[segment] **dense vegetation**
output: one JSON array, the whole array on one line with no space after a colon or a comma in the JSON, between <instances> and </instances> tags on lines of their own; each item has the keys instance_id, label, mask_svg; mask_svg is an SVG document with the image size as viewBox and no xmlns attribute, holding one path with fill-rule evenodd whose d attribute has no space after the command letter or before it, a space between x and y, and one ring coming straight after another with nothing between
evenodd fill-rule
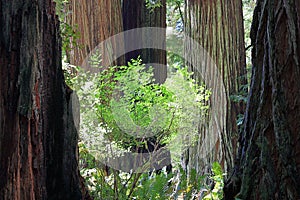
<instances>
[{"instance_id":1,"label":"dense vegetation","mask_svg":"<svg viewBox=\"0 0 300 200\"><path fill-rule=\"evenodd\" d=\"M194 144L193 139L197 134L194 124L201 119L205 119L210 91L205 89L205 85L197 84L192 75L184 65L184 61L180 56L168 51L168 62L170 75L164 84L155 84L153 79L154 75L151 67L146 69L141 59L132 60L127 66L114 66L106 67L100 66L102 56L97 52L89 56L90 65L97 69L98 73L94 73L66 63L68 60L65 55L63 65L65 72L66 81L71 88L76 91L79 98L81 107L80 140L79 145L80 149L80 170L94 199L177 199L180 195L187 199L192 199L198 197L205 199L222 199L224 182L222 168L216 161L213 165L211 173L199 177L193 169L189 174L183 169L180 163L180 158L185 149ZM132 172L124 172L105 165L105 158L114 156L105 150L109 147L118 152L136 152L141 149L149 153L166 145L171 151L172 159L171 163L173 167L171 171L167 168L157 169L149 167L149 163L142 166L149 173L136 173L134 168ZM80 35L76 28L69 25L65 20L66 15L63 11L69 1L58 1L57 11L60 17L63 42L63 51L69 51L71 46L78 48L75 41ZM167 1L167 24L176 30L176 40L182 39L181 33L183 29L183 11L184 1ZM246 44L250 50L250 28L254 3L250 0L244 0L245 34ZM146 1L147 8L151 10L161 6L160 1ZM241 98L246 99L246 94L232 96L238 102ZM250 53L247 53L247 64L250 68ZM242 123L243 116L238 116L237 125ZM73 37L71 45L67 37ZM189 135L188 139L183 135ZM148 146L150 141L152 147ZM185 144L182 140L186 140Z\"/></svg>"},{"instance_id":2,"label":"dense vegetation","mask_svg":"<svg viewBox=\"0 0 300 200\"><path fill-rule=\"evenodd\" d=\"M36 1L32 0L0 0L0 199L7 200L64 199L114 199L118 200L141 199L300 199L300 100L300 22L300 4L298 0L238 0L234 1L220 0L99 0L95 1L57 0Z\"/></svg>"}]
</instances>

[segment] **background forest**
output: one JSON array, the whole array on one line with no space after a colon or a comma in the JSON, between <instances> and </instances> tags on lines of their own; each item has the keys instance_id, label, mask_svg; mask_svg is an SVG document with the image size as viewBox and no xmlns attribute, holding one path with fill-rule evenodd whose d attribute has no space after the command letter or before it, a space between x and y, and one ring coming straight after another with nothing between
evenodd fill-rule
<instances>
[{"instance_id":1,"label":"background forest","mask_svg":"<svg viewBox=\"0 0 300 200\"><path fill-rule=\"evenodd\" d=\"M188 67L184 58L178 52L184 52L184 46L175 44L179 41L184 44L185 36L185 29L192 29L188 15L196 12L186 7L187 1L166 1L127 2L122 5L123 28L137 28L145 26L158 26L166 28L166 35L164 39L171 50L164 52L144 49L129 53L124 57L110 63L113 64L127 64L127 66L107 66L110 55L100 48L96 47L97 43L90 43L90 49L95 48L88 56L89 68L98 68L100 72L94 74L74 65L80 63L86 53L82 46L87 45L87 39L82 39L82 34L88 33L93 40L93 29L100 25L103 29L112 25L110 20L106 24L84 25L83 16L72 15L84 15L83 11L76 13L76 2L57 1L57 12L61 22L61 30L63 38L63 63L66 81L71 88L76 91L81 105L79 150L80 154L80 170L94 199L223 199L224 180L231 171L225 171L229 164L218 164L223 160L214 158L210 160L199 159L204 163L197 167L184 161L191 155L184 155L197 146L209 151L209 145L217 143L218 135L210 130L201 131L200 128L216 126L210 123L211 112L217 112L209 106L219 102L209 102L211 90L204 82L200 74L193 73L192 66ZM245 41L240 44L234 44L240 49L246 48L244 57L239 60L228 62L239 62L240 67L251 70L250 57L250 29L255 1L243 1L243 16L236 17L240 26L244 26L246 31L237 35L237 39L245 37ZM124 154L131 152L143 153L156 151L163 147L168 147L167 157L171 154L167 164L149 167L142 165L144 173L136 173L137 168L134 164L138 158L128 159ZM249 75L244 70L236 69L242 71L235 78L239 88L227 96L231 102L242 109L247 100ZM132 122L142 127L147 127L154 137L137 138L128 134L134 126ZM242 111L234 114L228 122L241 129L244 115ZM148 70L143 71L147 65L141 63L157 61L168 66L166 70L150 65ZM120 167L112 167L104 161L107 157L124 160L119 162ZM108 148L124 152L120 157L107 152ZM91 8L91 15L104 14L100 8ZM164 116L158 122L150 124L153 119L153 112L157 115ZM122 24L114 17L116 27L116 33L122 29ZM111 12L120 12L116 6L105 4ZM183 140L188 139L194 141L183 144L175 140L179 137ZM112 44L113 48L126 48L126 37L123 45ZM114 101L115 90L125 94ZM145 42L143 38L137 38L132 42ZM127 21L129 15L138 19L135 23L132 19ZM232 64L221 61L221 65L228 66ZM215 21L213 26L219 26L220 22ZM105 39L105 35L99 38L99 42ZM210 157L208 152L201 157ZM160 108L153 111L153 105ZM204 139L204 132L210 136ZM119 13L111 13L111 18ZM94 16L87 15L87 20ZM238 133L238 128L231 128ZM111 31L106 37L113 35ZM195 150L194 154L202 154ZM247 62L245 67L245 57ZM221 77L211 77L217 79ZM217 41L208 41L212 43Z\"/></svg>"},{"instance_id":2,"label":"background forest","mask_svg":"<svg viewBox=\"0 0 300 200\"><path fill-rule=\"evenodd\" d=\"M296 0L236 0L232 1L218 0L106 0L84 1L78 0L10 1L0 0L0 199L8 200L63 199L233 199L300 199L300 81L300 2Z\"/></svg>"}]
</instances>

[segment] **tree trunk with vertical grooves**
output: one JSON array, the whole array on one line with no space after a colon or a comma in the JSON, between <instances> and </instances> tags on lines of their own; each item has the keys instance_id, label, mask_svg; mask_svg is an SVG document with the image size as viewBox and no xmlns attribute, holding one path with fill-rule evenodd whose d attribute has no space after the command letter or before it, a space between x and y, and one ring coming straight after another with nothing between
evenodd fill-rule
<instances>
[{"instance_id":1,"label":"tree trunk with vertical grooves","mask_svg":"<svg viewBox=\"0 0 300 200\"><path fill-rule=\"evenodd\" d=\"M212 0L208 1L194 0L185 0L185 33L201 46L207 53L210 57L197 59L201 54L190 55L194 50L190 43L186 43L185 48L186 57L190 57L193 63L192 70L196 79L204 81L207 86L212 89L212 95L210 99L211 108L208 119L209 122L204 124L200 129L198 145L194 148L190 148L185 157L186 162L189 161L188 166L194 168L199 172L206 168L214 161L219 161L226 171L232 168L237 147L238 135L238 128L236 122L238 114L243 114L244 106L243 102L234 102L231 97L239 94L242 90L242 86L246 84L246 77L245 55L242 5L240 0L229 1L223 0ZM216 66L214 69L207 66L213 66L211 60ZM214 136L219 139L208 139ZM195 69L201 66L200 70ZM211 146L212 140L214 144Z\"/></svg>"},{"instance_id":2,"label":"tree trunk with vertical grooves","mask_svg":"<svg viewBox=\"0 0 300 200\"><path fill-rule=\"evenodd\" d=\"M0 94L0 198L6 200L63 199L83 199L85 195L81 186L77 160L77 132L74 125L72 114L72 104L71 91L66 88L61 67L61 48L59 32L59 24L55 14L54 4L50 0L42 1L26 0L22 1L14 0L6 1L0 0L0 7Z\"/></svg>"},{"instance_id":3,"label":"tree trunk with vertical grooves","mask_svg":"<svg viewBox=\"0 0 300 200\"><path fill-rule=\"evenodd\" d=\"M124 45L123 41L110 40L104 44L105 43L101 43L114 35L123 32L123 27L121 5L121 0L97 0L93 1L77 0L70 0L69 5L70 13L67 18L68 23L75 29L77 26L77 30L80 34L80 37L77 43L78 47L73 48L68 54L70 59L70 63L74 65L81 65L90 52L92 52L96 47L100 49L102 60L101 65L103 66L124 65L124 56L118 57L120 58L115 57L115 51L121 51L124 49Z\"/></svg>"},{"instance_id":4,"label":"tree trunk with vertical grooves","mask_svg":"<svg viewBox=\"0 0 300 200\"><path fill-rule=\"evenodd\" d=\"M252 55L252 62L253 66L252 73L250 94L249 94L245 120L245 129L241 138L241 146L239 154L239 162L236 167L237 172L231 183L227 185L225 192L226 199L231 199L238 193L238 197L242 199L300 199L300 97L300 4L299 0L258 0L254 13L251 34L251 38L253 46Z\"/></svg>"},{"instance_id":5,"label":"tree trunk with vertical grooves","mask_svg":"<svg viewBox=\"0 0 300 200\"><path fill-rule=\"evenodd\" d=\"M127 53L125 56L126 62L130 61L130 59L136 59L140 55L144 63L148 64L154 68L154 77L156 83L163 83L166 79L167 75L166 60L166 51L158 49L139 49L131 52L127 52L128 47L132 42L139 43L139 46L143 46L143 43L149 43L154 42L158 40L163 41L166 41L166 31L164 30L166 27L166 0L160 0L161 6L156 8L152 10L146 7L145 0L124 0L122 9L123 13L123 19L124 31L132 29L140 28L145 27L156 27L165 28L159 32L159 29L155 35L150 35L145 32L142 34L135 35L137 34L128 35L125 38L125 52Z\"/></svg>"}]
</instances>

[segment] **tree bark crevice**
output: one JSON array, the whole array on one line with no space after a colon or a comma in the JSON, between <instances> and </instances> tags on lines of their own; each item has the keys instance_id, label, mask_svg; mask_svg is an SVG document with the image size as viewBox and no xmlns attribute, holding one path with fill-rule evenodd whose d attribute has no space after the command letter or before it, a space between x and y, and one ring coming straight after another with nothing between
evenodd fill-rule
<instances>
[{"instance_id":1,"label":"tree bark crevice","mask_svg":"<svg viewBox=\"0 0 300 200\"><path fill-rule=\"evenodd\" d=\"M300 26L299 22L300 4L295 1L283 1L259 0L255 9L251 33L251 39L253 44L252 57L253 68L252 71L251 85L246 112L245 123L245 128L241 140L241 147L239 153L239 160L236 166L238 170L236 179L240 179L241 187L236 189L235 195L240 198L245 199L300 199L300 177L299 179L300 167L299 149L300 143L299 139L300 125L300 104L299 100L300 90L299 80L300 76L299 71L300 67L299 62ZM230 194L226 191L227 199L230 199Z\"/></svg>"},{"instance_id":2,"label":"tree bark crevice","mask_svg":"<svg viewBox=\"0 0 300 200\"><path fill-rule=\"evenodd\" d=\"M59 23L56 17L54 3L50 0L37 2L30 0L21 2L16 0L8 1L0 0L0 24L2 28L0 32L0 130L0 198L4 200L43 199L83 199L84 188L80 187L80 177L78 169L77 152L77 133L73 122L72 109L68 100L61 65L61 43L59 33Z\"/></svg>"},{"instance_id":3,"label":"tree bark crevice","mask_svg":"<svg viewBox=\"0 0 300 200\"><path fill-rule=\"evenodd\" d=\"M190 168L196 168L199 173L203 173L203 169L209 169L209 166L215 161L220 162L223 167L225 172L231 173L229 170L233 169L234 159L237 153L238 141L238 127L236 123L238 115L244 113L244 102L232 100L243 92L243 88L246 84L246 73L244 35L242 9L241 1L232 1L214 0L210 1L190 0L186 0L185 13L185 33L201 46L208 55L188 55L195 50L187 42L185 46L185 53L193 62L194 66L189 67L194 72L194 76L199 82L204 81L207 87L212 90L212 96L210 99L210 107L209 116L205 124L200 128L198 145L189 151L189 162ZM212 141L208 137L216 137L217 140L212 148L210 144ZM196 61L201 56L201 62ZM201 149L205 149L204 153ZM207 153L207 155L202 154Z\"/></svg>"}]
</instances>

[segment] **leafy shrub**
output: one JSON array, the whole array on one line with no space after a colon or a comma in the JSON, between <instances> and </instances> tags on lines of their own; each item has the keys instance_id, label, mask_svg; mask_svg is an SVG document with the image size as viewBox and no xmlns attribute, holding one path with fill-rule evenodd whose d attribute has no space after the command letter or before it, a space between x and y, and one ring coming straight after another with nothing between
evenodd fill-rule
<instances>
[{"instance_id":1,"label":"leafy shrub","mask_svg":"<svg viewBox=\"0 0 300 200\"><path fill-rule=\"evenodd\" d=\"M86 147L82 143L80 146L81 164L86 163L80 171L85 180L91 194L95 200L106 199L117 199L124 200L131 199L156 200L177 199L180 197L188 200L191 199L210 199L219 200L223 198L223 188L224 186L223 175L221 167L218 163L214 163L212 167L212 174L206 174L201 176L197 175L196 170L192 169L188 176L185 170L179 165L176 166L172 173L168 173L164 170L160 173L150 172L152 173L126 173L110 169L110 173L108 175L102 165L97 163ZM210 183L206 181L210 179Z\"/></svg>"},{"instance_id":2,"label":"leafy shrub","mask_svg":"<svg viewBox=\"0 0 300 200\"><path fill-rule=\"evenodd\" d=\"M205 115L208 108L207 103L211 92L202 85L198 85L191 77L191 73L185 68L174 66L170 76L164 84L155 84L153 78L153 70L144 66L140 59L132 60L127 66L99 67L97 62L93 62L93 56L90 63L95 67L100 69L98 73L86 72L74 66L66 65L73 68L71 70L65 69L67 82L77 93L81 102L80 155L80 170L92 195L96 199L171 199L183 194L187 199L195 197L201 189L205 188L204 180L207 176L198 176L193 169L189 174L189 178L179 164L180 151L188 146L181 144L185 137L190 141L186 145L191 145L193 138L197 136L199 119ZM148 138L141 139L127 133L134 130L138 125L147 135L149 130L158 144L172 144L175 150L172 155L173 163L176 169L167 174L165 169L160 173L125 173L118 170L109 169L99 161L99 155L103 155L102 150L108 143L126 151L136 147L146 147ZM184 136L179 139L174 139L180 134ZM160 120L155 120L158 116ZM176 153L178 156L176 161Z\"/></svg>"},{"instance_id":3,"label":"leafy shrub","mask_svg":"<svg viewBox=\"0 0 300 200\"><path fill-rule=\"evenodd\" d=\"M145 147L148 141L153 139L158 144L175 144L175 139L179 134L183 135L188 135L188 139L190 143L198 132L197 124L200 118L204 116L208 108L206 104L210 95L210 91L205 89L204 85L199 86L191 77L192 74L188 72L187 68L182 68L176 67L170 78L163 84L155 84L153 78L153 70L150 68L146 69L144 64L142 64L140 58L129 63L128 66L115 66L106 68L100 67L100 73L83 72L80 68L77 76L66 81L77 91L81 105L81 127L80 136L87 144L89 148L101 150L104 140L99 141L96 139L103 135L108 143L113 144L124 150L132 150L132 147L139 148Z\"/></svg>"}]
</instances>

